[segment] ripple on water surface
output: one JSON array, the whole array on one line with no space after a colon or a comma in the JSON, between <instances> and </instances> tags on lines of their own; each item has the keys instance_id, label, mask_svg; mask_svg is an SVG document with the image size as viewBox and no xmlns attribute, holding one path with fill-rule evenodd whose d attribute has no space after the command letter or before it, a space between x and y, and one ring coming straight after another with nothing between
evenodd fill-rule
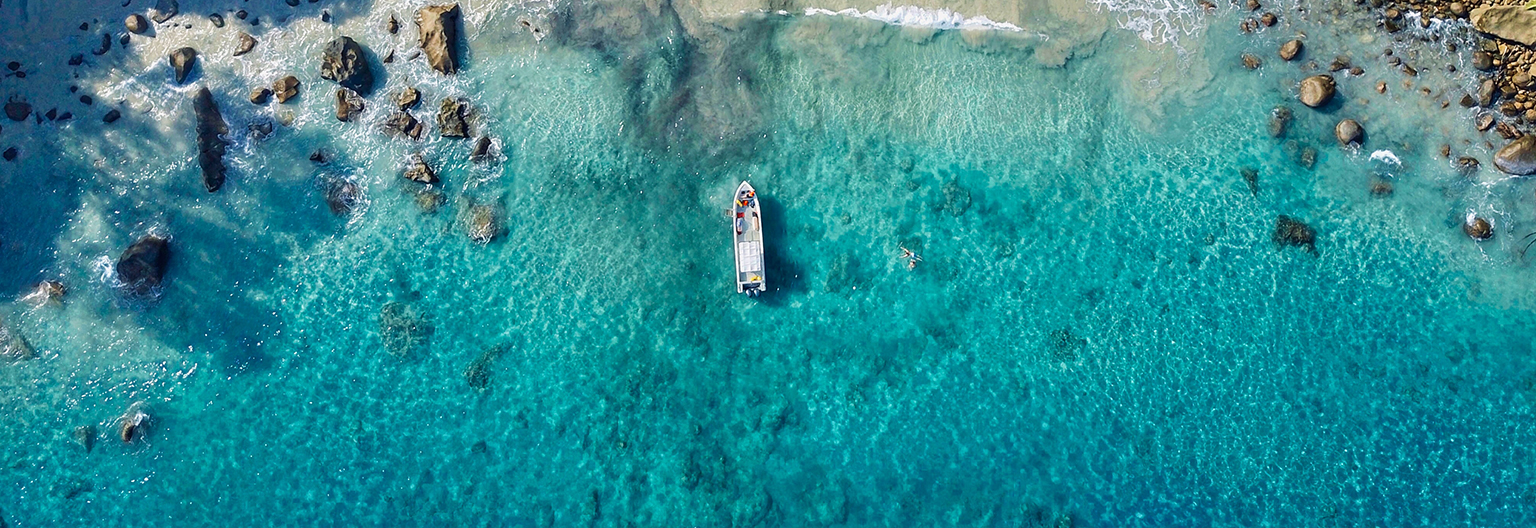
<instances>
[{"instance_id":1,"label":"ripple on water surface","mask_svg":"<svg viewBox=\"0 0 1536 528\"><path fill-rule=\"evenodd\" d=\"M18 493L0 511L16 527L113 517L122 524L651 525L1015 525L1066 520L1085 526L1328 523L1506 524L1529 518L1530 402L1530 298L1517 238L1532 210L1524 184L1482 172L1468 180L1437 155L1439 140L1487 159L1463 117L1408 89L1369 96L1374 83L1401 75L1374 64L1386 44L1320 13L1254 36L1237 35L1235 12L1206 14L1206 31L1173 30L1177 47L1074 20L1070 36L1059 25L1019 23L1028 38L892 28L869 20L750 12L721 27L586 3L586 13L507 7L465 9L470 46L461 75L439 77L419 61L379 64L379 83L359 123L335 121L333 92L311 60L335 33L306 10L285 23L263 10L257 52L233 59L220 33L163 31L141 56L195 42L210 50L195 83L209 84L231 127L230 182L216 194L203 191L192 154L190 89L167 84L168 66L128 53L77 82L128 111L114 126L84 119L22 140L26 153L0 180L18 199L1 212L7 288L60 276L71 289L63 306L5 305L4 324L25 336L41 357L0 368L5 478ZM759 301L731 295L726 203L742 178L763 192L772 291ZM443 97L469 101L473 134L496 138L492 163L470 161L473 139L391 140L378 131L392 95L409 84L424 91L416 117L430 124ZM1340 80L1341 105L1318 113L1293 102L1300 67L1267 57L1294 30L1311 30L1310 55L1351 54L1368 74ZM158 300L127 300L116 290L111 263L132 240L149 232L170 235L174 259ZM334 20L376 54L409 51L412 39L383 32L390 10L332 6ZM301 79L300 97L286 105L252 106L244 95L290 72ZM1282 214L1316 229L1315 251L1277 245L1271 237ZM1480 246L1462 237L1456 223L1469 209L1496 219L1497 238ZM137 403L152 417L141 441L121 443L119 420ZM1330 131L1345 116L1366 126L1365 148L1339 149ZM1426 73L1419 81L1448 98L1467 78ZM443 181L429 188L400 177L419 158ZM1296 112L1285 138L1267 134L1276 104ZM515 22L524 16L566 33L540 41ZM348 184L351 212L334 213L323 197ZM466 233L479 217L501 226L487 244ZM1240 54L1259 50L1267 59L1258 72L1242 69ZM1395 182L1391 198L1369 196L1372 178ZM247 131L269 121L277 132L264 140ZM925 257L909 272L898 247ZM1441 48L1422 60L1460 60Z\"/></svg>"}]
</instances>

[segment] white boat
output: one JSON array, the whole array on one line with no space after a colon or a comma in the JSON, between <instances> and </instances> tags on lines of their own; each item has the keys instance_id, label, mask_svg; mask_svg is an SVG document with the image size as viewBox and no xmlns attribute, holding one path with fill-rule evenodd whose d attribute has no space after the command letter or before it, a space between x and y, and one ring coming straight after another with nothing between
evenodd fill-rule
<instances>
[{"instance_id":1,"label":"white boat","mask_svg":"<svg viewBox=\"0 0 1536 528\"><path fill-rule=\"evenodd\" d=\"M764 269L763 236L760 203L753 187L744 180L737 189L732 209L733 236L736 267L736 280L738 293L744 293L750 296L755 296L765 290Z\"/></svg>"}]
</instances>

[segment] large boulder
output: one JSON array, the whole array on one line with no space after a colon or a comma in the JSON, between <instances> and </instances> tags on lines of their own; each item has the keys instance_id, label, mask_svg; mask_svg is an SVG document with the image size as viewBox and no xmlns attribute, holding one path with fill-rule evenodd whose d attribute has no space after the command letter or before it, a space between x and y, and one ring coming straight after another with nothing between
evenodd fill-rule
<instances>
[{"instance_id":1,"label":"large boulder","mask_svg":"<svg viewBox=\"0 0 1536 528\"><path fill-rule=\"evenodd\" d=\"M285 103L298 94L299 80L294 76L290 75L282 78L275 82L272 88L273 93L280 104Z\"/></svg>"},{"instance_id":2,"label":"large boulder","mask_svg":"<svg viewBox=\"0 0 1536 528\"><path fill-rule=\"evenodd\" d=\"M119 280L126 288L137 293L146 293L161 284L169 262L170 254L167 238L156 235L147 235L128 247L122 254L115 265Z\"/></svg>"},{"instance_id":3,"label":"large boulder","mask_svg":"<svg viewBox=\"0 0 1536 528\"><path fill-rule=\"evenodd\" d=\"M198 148L198 161L206 188L210 193L219 190L225 181L225 168L222 159L225 154L227 142L221 137L229 132L227 126L207 87L201 87L194 97L194 108L196 119L196 137Z\"/></svg>"},{"instance_id":4,"label":"large boulder","mask_svg":"<svg viewBox=\"0 0 1536 528\"><path fill-rule=\"evenodd\" d=\"M382 124L382 128L385 133L393 137L407 137L411 139L419 139L424 130L424 125L407 112L401 111L393 114Z\"/></svg>"},{"instance_id":5,"label":"large boulder","mask_svg":"<svg viewBox=\"0 0 1536 528\"><path fill-rule=\"evenodd\" d=\"M256 38L242 31L239 36L239 42L232 56L240 56L250 52L257 44Z\"/></svg>"},{"instance_id":6,"label":"large boulder","mask_svg":"<svg viewBox=\"0 0 1536 528\"><path fill-rule=\"evenodd\" d=\"M407 86L395 96L395 101L400 110L409 110L418 104L421 98L421 92L415 88Z\"/></svg>"},{"instance_id":7,"label":"large boulder","mask_svg":"<svg viewBox=\"0 0 1536 528\"><path fill-rule=\"evenodd\" d=\"M125 26L128 31L135 34L142 34L146 32L148 28L148 21L142 14L135 13L128 16L125 20Z\"/></svg>"},{"instance_id":8,"label":"large boulder","mask_svg":"<svg viewBox=\"0 0 1536 528\"><path fill-rule=\"evenodd\" d=\"M372 92L374 81L374 77L362 47L350 37L342 36L330 42L322 51L321 77L335 82L364 96Z\"/></svg>"},{"instance_id":9,"label":"large boulder","mask_svg":"<svg viewBox=\"0 0 1536 528\"><path fill-rule=\"evenodd\" d=\"M1281 58L1286 61L1291 61L1301 54L1304 48L1304 44L1299 40L1292 39L1283 44L1279 49L1278 53Z\"/></svg>"},{"instance_id":10,"label":"large boulder","mask_svg":"<svg viewBox=\"0 0 1536 528\"><path fill-rule=\"evenodd\" d=\"M337 120L344 122L353 121L364 110L365 106L364 100L354 91L344 88L339 88L336 93L337 108L336 113Z\"/></svg>"},{"instance_id":11,"label":"large boulder","mask_svg":"<svg viewBox=\"0 0 1536 528\"><path fill-rule=\"evenodd\" d=\"M1492 237L1494 233L1490 222L1484 218L1469 214L1462 225L1464 233L1475 240L1486 240Z\"/></svg>"},{"instance_id":12,"label":"large boulder","mask_svg":"<svg viewBox=\"0 0 1536 528\"><path fill-rule=\"evenodd\" d=\"M1519 42L1527 46L1536 45L1536 12L1519 5L1491 6L1474 9L1470 12L1470 20L1475 29L1504 39Z\"/></svg>"},{"instance_id":13,"label":"large boulder","mask_svg":"<svg viewBox=\"0 0 1536 528\"><path fill-rule=\"evenodd\" d=\"M468 125L465 119L465 111L464 104L452 98L443 98L437 117L441 137L465 138L469 136Z\"/></svg>"},{"instance_id":14,"label":"large boulder","mask_svg":"<svg viewBox=\"0 0 1536 528\"><path fill-rule=\"evenodd\" d=\"M175 82L177 84L183 84L196 60L197 56L197 51L190 47L183 47L172 51L169 57L169 62L173 69Z\"/></svg>"},{"instance_id":15,"label":"large boulder","mask_svg":"<svg viewBox=\"0 0 1536 528\"><path fill-rule=\"evenodd\" d=\"M478 163L483 163L492 159L491 147L493 142L488 136L480 136L473 147L470 156L471 161Z\"/></svg>"},{"instance_id":16,"label":"large boulder","mask_svg":"<svg viewBox=\"0 0 1536 528\"><path fill-rule=\"evenodd\" d=\"M441 73L446 74L456 73L458 69L458 53L457 46L460 9L458 4L429 6L418 9L416 18L419 34L419 44L431 67Z\"/></svg>"},{"instance_id":17,"label":"large boulder","mask_svg":"<svg viewBox=\"0 0 1536 528\"><path fill-rule=\"evenodd\" d=\"M1300 101L1312 108L1317 108L1327 104L1335 94L1336 84L1332 76L1324 74L1311 76L1302 80L1299 86L1298 94Z\"/></svg>"},{"instance_id":18,"label":"large boulder","mask_svg":"<svg viewBox=\"0 0 1536 528\"><path fill-rule=\"evenodd\" d=\"M426 184L434 184L440 182L435 173L425 162L420 156L416 156L403 175L404 179Z\"/></svg>"},{"instance_id":19,"label":"large boulder","mask_svg":"<svg viewBox=\"0 0 1536 528\"><path fill-rule=\"evenodd\" d=\"M1335 130L1336 137L1340 144L1346 146L1353 144L1359 144L1363 137L1364 131L1362 126L1356 121L1352 119L1344 119L1337 123Z\"/></svg>"},{"instance_id":20,"label":"large boulder","mask_svg":"<svg viewBox=\"0 0 1536 528\"><path fill-rule=\"evenodd\" d=\"M1517 139L1502 148L1495 154L1493 159L1495 167L1506 173L1520 176L1536 174L1536 135L1528 134Z\"/></svg>"}]
</instances>

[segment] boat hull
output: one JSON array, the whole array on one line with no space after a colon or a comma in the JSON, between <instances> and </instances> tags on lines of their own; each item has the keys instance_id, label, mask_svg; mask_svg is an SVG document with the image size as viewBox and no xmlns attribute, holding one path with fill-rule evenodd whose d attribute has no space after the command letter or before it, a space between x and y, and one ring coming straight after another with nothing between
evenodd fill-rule
<instances>
[{"instance_id":1,"label":"boat hull","mask_svg":"<svg viewBox=\"0 0 1536 528\"><path fill-rule=\"evenodd\" d=\"M751 184L744 181L738 186L731 210L732 216L733 248L736 265L736 283L738 293L755 296L766 289L763 236L760 202Z\"/></svg>"}]
</instances>

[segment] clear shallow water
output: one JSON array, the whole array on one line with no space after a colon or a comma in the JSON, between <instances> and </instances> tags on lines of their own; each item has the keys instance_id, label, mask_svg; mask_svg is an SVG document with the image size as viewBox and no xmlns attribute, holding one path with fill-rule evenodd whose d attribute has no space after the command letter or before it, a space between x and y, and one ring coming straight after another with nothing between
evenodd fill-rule
<instances>
[{"instance_id":1,"label":"clear shallow water","mask_svg":"<svg viewBox=\"0 0 1536 528\"><path fill-rule=\"evenodd\" d=\"M1532 214L1529 184L1483 171L1469 181L1438 157L1438 144L1490 161L1464 116L1412 91L1421 83L1445 94L1469 81L1424 69L1410 90L1348 23L1321 16L1252 36L1238 35L1236 13L1211 14L1174 49L1118 30L1050 35L1075 42L1073 58L1055 68L1057 48L1023 38L1002 44L833 17L746 17L718 29L616 8L588 8L541 42L514 26L522 8L470 10L468 69L452 80L431 76L419 61L389 66L362 123L339 124L313 58L330 35L306 9L290 22L260 26L264 47L247 61L212 53L196 81L210 84L234 131L230 182L216 195L203 192L192 158L190 88L169 87L167 66L131 55L106 59L77 82L132 111L108 127L94 113L65 126L4 124L0 139L23 147L22 159L3 167L0 286L19 296L36 280L61 277L72 290L62 308L7 303L4 320L27 336L43 358L0 368L4 482L16 492L0 509L10 526L68 525L107 518L120 525L1049 525L1068 515L1076 526L1527 524L1532 515L1532 292L1517 241ZM390 142L374 131L387 97L410 79L426 92L420 119L445 95L468 97L505 159L489 167L468 163L469 141ZM732 295L725 205L737 181L748 178L765 194L773 294L757 301ZM1350 52L1368 75L1340 81L1347 101L1321 115L1290 102L1298 68L1272 59L1274 46L1293 31L1308 31L1311 59ZM163 298L149 307L124 301L111 288L110 261L145 231L170 234L174 255ZM403 360L382 347L380 310L401 301L424 313L433 330L422 350ZM412 153L423 152L444 179L445 207L422 214L399 173ZM470 201L496 204L505 214L506 236L486 246L471 243L455 223ZM382 6L333 4L334 14L377 53L388 47ZM295 105L258 109L243 100L248 88L291 71L305 84ZM1278 214L1297 216L1319 229L1318 255L1276 248L1269 238ZM332 216L320 196L320 181L343 176L360 184L368 203L350 218ZM113 419L139 400L156 416L146 443L125 447L110 437ZM1364 153L1337 149L1330 127L1343 116L1360 118L1370 134ZM1499 235L1480 246L1459 233L1458 221L1471 209L1494 219ZM245 126L290 110L295 123L263 141L245 136ZM1268 137L1268 112L1284 102L1298 115L1286 139ZM229 43L206 34L165 32L145 47ZM485 390L472 388L464 372L496 346ZM1397 192L1385 200L1366 193L1372 174L1390 174ZM104 431L90 454L70 438L85 423ZM1368 161L1369 151L1387 147L1404 161L1400 169ZM908 273L897 246L918 248L926 261ZM40 73L34 103L63 90ZM1259 169L1259 193L1250 194L1238 168ZM1292 161L1308 145L1320 153L1310 171ZM1259 52L1268 64L1250 73L1237 57ZM334 159L319 168L306 159L318 147Z\"/></svg>"}]
</instances>

